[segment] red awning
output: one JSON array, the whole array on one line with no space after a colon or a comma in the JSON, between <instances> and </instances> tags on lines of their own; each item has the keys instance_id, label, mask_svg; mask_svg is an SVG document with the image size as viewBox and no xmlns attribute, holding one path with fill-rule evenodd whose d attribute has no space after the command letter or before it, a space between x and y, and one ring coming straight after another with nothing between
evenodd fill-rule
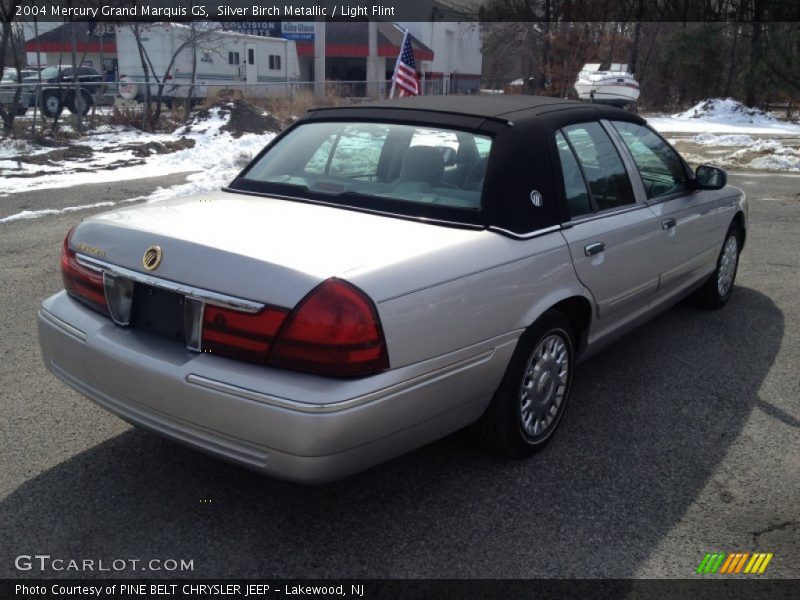
<instances>
[{"instance_id":1,"label":"red awning","mask_svg":"<svg viewBox=\"0 0 800 600\"><path fill-rule=\"evenodd\" d=\"M331 58L355 58L368 56L368 46L360 44L332 44L328 43L326 46L326 57ZM397 57L400 51L400 48L390 44L385 44L378 47L378 56L385 57ZM314 56L314 42L296 42L297 51L299 56ZM428 61L433 60L433 52L425 51L418 48L414 50L415 58L419 61Z\"/></svg>"},{"instance_id":2,"label":"red awning","mask_svg":"<svg viewBox=\"0 0 800 600\"><path fill-rule=\"evenodd\" d=\"M26 52L37 52L35 51L54 53L71 53L72 49L70 42L44 41L38 42L34 39L26 42L24 48ZM102 53L116 54L117 50L115 42L109 41L102 43L102 48L100 40L91 42L77 42L76 51L80 53Z\"/></svg>"}]
</instances>

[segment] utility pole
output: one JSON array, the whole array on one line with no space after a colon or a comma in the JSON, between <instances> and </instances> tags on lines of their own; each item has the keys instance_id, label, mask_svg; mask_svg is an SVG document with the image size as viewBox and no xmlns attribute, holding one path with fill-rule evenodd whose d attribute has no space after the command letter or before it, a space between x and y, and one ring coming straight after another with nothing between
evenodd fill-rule
<instances>
[{"instance_id":1,"label":"utility pole","mask_svg":"<svg viewBox=\"0 0 800 600\"><path fill-rule=\"evenodd\" d=\"M326 24L324 20L317 20L315 24L314 51L314 95L317 100L324 100L325 96L326 48Z\"/></svg>"},{"instance_id":2,"label":"utility pole","mask_svg":"<svg viewBox=\"0 0 800 600\"><path fill-rule=\"evenodd\" d=\"M367 94L370 98L374 99L379 96L380 85L379 82L384 77L379 76L378 67L378 55L377 32L378 23L374 21L368 21L368 52L366 73L367 79Z\"/></svg>"}]
</instances>

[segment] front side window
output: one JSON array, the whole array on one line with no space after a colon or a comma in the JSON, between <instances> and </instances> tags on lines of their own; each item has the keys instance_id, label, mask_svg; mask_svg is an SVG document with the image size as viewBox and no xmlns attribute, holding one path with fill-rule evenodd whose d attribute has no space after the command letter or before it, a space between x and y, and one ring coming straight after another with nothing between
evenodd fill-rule
<instances>
[{"instance_id":1,"label":"front side window","mask_svg":"<svg viewBox=\"0 0 800 600\"><path fill-rule=\"evenodd\" d=\"M621 158L608 135L598 122L591 122L567 126L562 130L575 152L585 175L596 210L601 211L634 203L635 199L630 181Z\"/></svg>"},{"instance_id":2,"label":"front side window","mask_svg":"<svg viewBox=\"0 0 800 600\"><path fill-rule=\"evenodd\" d=\"M247 169L243 177L250 184L262 184L266 193L276 186L291 186L293 195L324 196L326 201L358 206L368 206L372 200L392 200L402 210L403 205L446 207L476 211L480 208L484 177L492 140L488 136L434 127L368 122L318 122L302 124L291 131Z\"/></svg>"},{"instance_id":3,"label":"front side window","mask_svg":"<svg viewBox=\"0 0 800 600\"><path fill-rule=\"evenodd\" d=\"M636 164L642 178L648 199L668 194L688 191L688 179L681 160L677 153L662 139L648 128L637 124L628 122L614 121L613 124L629 150Z\"/></svg>"}]
</instances>

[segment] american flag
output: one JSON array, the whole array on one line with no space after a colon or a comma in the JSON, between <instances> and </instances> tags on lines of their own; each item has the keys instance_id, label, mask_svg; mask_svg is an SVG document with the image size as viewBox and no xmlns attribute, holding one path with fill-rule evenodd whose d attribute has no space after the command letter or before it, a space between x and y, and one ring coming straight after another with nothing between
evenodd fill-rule
<instances>
[{"instance_id":1,"label":"american flag","mask_svg":"<svg viewBox=\"0 0 800 600\"><path fill-rule=\"evenodd\" d=\"M396 88L399 97L419 95L420 91L411 41L409 37L408 31L406 31L404 36L400 54L399 54L392 79L392 92L389 96L393 97Z\"/></svg>"}]
</instances>

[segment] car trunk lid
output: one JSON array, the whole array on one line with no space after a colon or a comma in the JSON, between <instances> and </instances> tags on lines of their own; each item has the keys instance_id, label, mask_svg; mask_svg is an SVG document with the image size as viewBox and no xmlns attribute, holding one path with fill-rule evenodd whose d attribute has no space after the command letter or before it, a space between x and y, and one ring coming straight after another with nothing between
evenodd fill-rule
<instances>
[{"instance_id":1,"label":"car trunk lid","mask_svg":"<svg viewBox=\"0 0 800 600\"><path fill-rule=\"evenodd\" d=\"M488 232L432 225L427 223L281 199L220 192L124 208L89 218L80 224L73 234L72 245L77 252L114 265L177 283L264 303L291 308L319 283L331 277L348 278L348 273L367 273L410 261L424 255L442 254L479 236L494 236ZM150 272L144 267L143 260L147 249L158 245L162 254L160 264ZM364 290L377 301L408 290L393 289L384 277L381 289ZM458 273L444 272L426 275L412 285L431 285L436 278L449 279Z\"/></svg>"}]
</instances>

